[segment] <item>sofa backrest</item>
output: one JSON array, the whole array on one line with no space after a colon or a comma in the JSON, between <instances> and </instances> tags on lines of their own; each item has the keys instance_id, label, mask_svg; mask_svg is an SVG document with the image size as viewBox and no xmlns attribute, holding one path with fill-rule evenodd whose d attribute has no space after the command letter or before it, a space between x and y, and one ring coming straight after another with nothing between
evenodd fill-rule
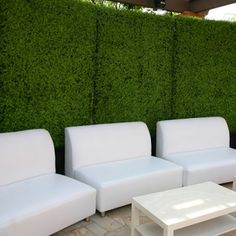
<instances>
[{"instance_id":1,"label":"sofa backrest","mask_svg":"<svg viewBox=\"0 0 236 236\"><path fill-rule=\"evenodd\" d=\"M41 129L34 130L20 131L16 132L2 133L0 135L0 186L3 185L8 184L26 179L37 176L51 173L55 172L55 159L54 146L51 138L49 133L45 130Z\"/></svg>"},{"instance_id":2,"label":"sofa backrest","mask_svg":"<svg viewBox=\"0 0 236 236\"><path fill-rule=\"evenodd\" d=\"M161 121L157 123L156 138L156 155L160 157L165 157L169 155L182 152L195 151L213 148L229 147L229 132L226 120L220 117L207 117L205 118L196 118L182 119Z\"/></svg>"},{"instance_id":3,"label":"sofa backrest","mask_svg":"<svg viewBox=\"0 0 236 236\"><path fill-rule=\"evenodd\" d=\"M109 162L127 159L142 156L151 156L151 140L149 131L145 123L141 122L129 122L125 123L104 124L72 127L65 128L65 167L66 175L73 177L73 173L77 168L96 164Z\"/></svg>"}]
</instances>

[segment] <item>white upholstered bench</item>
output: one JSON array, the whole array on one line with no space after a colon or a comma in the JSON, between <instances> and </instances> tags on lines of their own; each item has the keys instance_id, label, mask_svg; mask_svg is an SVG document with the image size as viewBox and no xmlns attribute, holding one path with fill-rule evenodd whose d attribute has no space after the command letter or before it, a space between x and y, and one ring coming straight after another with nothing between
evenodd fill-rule
<instances>
[{"instance_id":1,"label":"white upholstered bench","mask_svg":"<svg viewBox=\"0 0 236 236\"><path fill-rule=\"evenodd\" d=\"M229 143L230 139L228 127L225 119L218 117L208 117L204 118L198 118L182 119L161 121L157 123L157 131L156 135L157 139L156 144L156 155L184 167L183 185L189 185L208 181L212 181L219 184L233 181L233 178L236 174L236 150L229 147Z\"/></svg>"},{"instance_id":2,"label":"white upholstered bench","mask_svg":"<svg viewBox=\"0 0 236 236\"><path fill-rule=\"evenodd\" d=\"M0 236L11 236L15 235L30 236L36 236L49 235L66 227L95 213L95 206L96 192L93 188L73 179L61 175L55 174L55 158L53 142L48 132L42 129L32 130L0 134Z\"/></svg>"},{"instance_id":3,"label":"white upholstered bench","mask_svg":"<svg viewBox=\"0 0 236 236\"><path fill-rule=\"evenodd\" d=\"M126 123L106 124L83 126L65 128L65 170L67 175L90 185L97 189L97 209L102 213L108 210L122 206L131 203L132 197L140 195L178 187L182 186L182 167L162 159L151 156L151 138L146 124L142 122L128 122Z\"/></svg>"}]
</instances>

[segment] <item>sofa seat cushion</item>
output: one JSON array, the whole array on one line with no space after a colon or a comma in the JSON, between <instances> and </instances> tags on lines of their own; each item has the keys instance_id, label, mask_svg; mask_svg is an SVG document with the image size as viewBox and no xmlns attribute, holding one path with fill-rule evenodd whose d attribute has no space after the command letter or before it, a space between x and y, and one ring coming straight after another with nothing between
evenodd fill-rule
<instances>
[{"instance_id":1,"label":"sofa seat cushion","mask_svg":"<svg viewBox=\"0 0 236 236\"><path fill-rule=\"evenodd\" d=\"M3 186L0 187L0 236L21 235L25 236L30 235L47 235L51 234L91 215L95 213L95 202L96 194L95 189L80 182L61 175L53 174L41 176L15 183Z\"/></svg>"},{"instance_id":2,"label":"sofa seat cushion","mask_svg":"<svg viewBox=\"0 0 236 236\"><path fill-rule=\"evenodd\" d=\"M200 151L179 153L167 156L166 159L182 166L183 166L184 170L183 185L185 186L203 182L208 181L212 181L219 184L233 181L233 178L236 174L236 150L231 148L218 148L214 149L209 149Z\"/></svg>"},{"instance_id":3,"label":"sofa seat cushion","mask_svg":"<svg viewBox=\"0 0 236 236\"><path fill-rule=\"evenodd\" d=\"M175 164L159 158L148 156L150 157L142 157L119 161L112 162L96 165L80 168L75 172L75 178L92 186L97 189L97 209L102 212L118 207L131 203L132 197L144 194L165 190L182 186L182 167L178 166Z\"/></svg>"}]
</instances>

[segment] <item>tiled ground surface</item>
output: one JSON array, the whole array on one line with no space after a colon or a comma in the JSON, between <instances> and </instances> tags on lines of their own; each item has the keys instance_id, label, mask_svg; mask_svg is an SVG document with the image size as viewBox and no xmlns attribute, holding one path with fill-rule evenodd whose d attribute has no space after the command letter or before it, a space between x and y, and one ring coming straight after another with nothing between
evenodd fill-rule
<instances>
[{"instance_id":1,"label":"tiled ground surface","mask_svg":"<svg viewBox=\"0 0 236 236\"><path fill-rule=\"evenodd\" d=\"M75 224L53 235L54 236L131 236L130 224L131 225L131 205L120 208L107 212L105 217L101 217L99 213L96 214L90 218L90 222L82 221ZM142 215L141 219L141 223L149 222L148 218ZM236 236L236 229L234 232L228 233L223 236ZM225 187L231 188L232 184L225 185Z\"/></svg>"}]
</instances>

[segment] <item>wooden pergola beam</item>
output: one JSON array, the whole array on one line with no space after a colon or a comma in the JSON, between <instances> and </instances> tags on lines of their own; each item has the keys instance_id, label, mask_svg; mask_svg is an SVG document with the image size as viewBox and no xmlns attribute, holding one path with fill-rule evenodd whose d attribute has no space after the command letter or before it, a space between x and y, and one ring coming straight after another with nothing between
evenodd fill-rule
<instances>
[{"instance_id":1,"label":"wooden pergola beam","mask_svg":"<svg viewBox=\"0 0 236 236\"><path fill-rule=\"evenodd\" d=\"M113 1L122 3L134 5L147 7L150 8L155 8L155 1L153 0L111 0Z\"/></svg>"},{"instance_id":2,"label":"wooden pergola beam","mask_svg":"<svg viewBox=\"0 0 236 236\"><path fill-rule=\"evenodd\" d=\"M172 11L181 12L188 10L189 10L189 4L188 0L165 0L166 5L165 6L164 10ZM134 5L147 7L150 8L154 8L156 7L155 0L111 0L113 1L128 4Z\"/></svg>"},{"instance_id":3,"label":"wooden pergola beam","mask_svg":"<svg viewBox=\"0 0 236 236\"><path fill-rule=\"evenodd\" d=\"M177 12L181 13L185 11L189 11L189 1L187 0L166 0L166 5L164 9L165 10L170 11Z\"/></svg>"},{"instance_id":4,"label":"wooden pergola beam","mask_svg":"<svg viewBox=\"0 0 236 236\"><path fill-rule=\"evenodd\" d=\"M236 2L236 0L165 0L165 6L162 10L172 11L181 13L187 11L196 12L194 13L204 12L214 8L230 4ZM111 0L113 1L123 3L151 8L156 8L155 0Z\"/></svg>"},{"instance_id":5,"label":"wooden pergola beam","mask_svg":"<svg viewBox=\"0 0 236 236\"><path fill-rule=\"evenodd\" d=\"M222 6L234 3L236 2L235 0L203 0L192 0L189 5L190 5L190 9L188 10L195 12L201 12L205 11Z\"/></svg>"}]
</instances>

